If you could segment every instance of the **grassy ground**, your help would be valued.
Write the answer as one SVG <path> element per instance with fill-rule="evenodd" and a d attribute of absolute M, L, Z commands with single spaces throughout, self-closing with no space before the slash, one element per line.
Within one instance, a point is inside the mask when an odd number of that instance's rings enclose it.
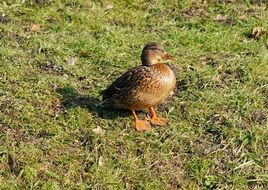
<path fill-rule="evenodd" d="M 0 189 L 227 189 L 268 189 L 268 61 L 268 12 L 264 0 L 248 0 L 174 1 L 99 1 L 67 0 L 63 2 L 45 0 L 27 1 L 4 1 L 0 3 L 0 92 Z M 156 127 L 151 131 L 142 134 L 134 130 L 129 113 L 96 109 L 93 105 L 100 99 L 99 92 L 127 69 L 140 64 L 140 55 L 143 45 L 150 41 L 162 42 L 169 53 L 174 55 L 179 59 L 173 64 L 177 79 L 177 88 L 174 96 L 158 107 L 158 113 L 169 118 L 169 125 L 162 127 Z M 260 35 L 250 35 L 254 27 L 262 27 Z M 140 113 L 139 117 L 146 117 L 146 113 Z"/>

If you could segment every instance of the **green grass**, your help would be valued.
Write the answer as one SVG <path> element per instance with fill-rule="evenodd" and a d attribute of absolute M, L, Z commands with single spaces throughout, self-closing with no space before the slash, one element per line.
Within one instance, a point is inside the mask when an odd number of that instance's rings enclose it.
<path fill-rule="evenodd" d="M 38 0 L 34 1 L 0 1 L 0 94 L 0 189 L 229 189 L 267 189 L 268 183 L 268 20 L 267 1 L 248 0 L 228 1 L 222 0 L 202 1 L 90 1 L 76 0 L 59 1 Z M 128 112 L 113 111 L 96 109 L 93 105 L 101 99 L 99 92 L 125 71 L 140 64 L 140 55 L 143 45 L 150 41 L 162 42 L 169 53 L 174 55 L 179 59 L 173 65 L 177 78 L 177 88 L 174 96 L 158 107 L 158 114 L 169 118 L 169 124 L 164 127 L 154 127 L 151 131 L 143 133 L 137 132 L 132 125 L 131 117 Z M 262 34 L 257 38 L 250 38 L 253 27 L 262 27 Z M 31 24 L 40 25 L 40 31 L 35 32 L 31 31 Z M 146 113 L 139 113 L 139 117 L 146 117 Z"/>

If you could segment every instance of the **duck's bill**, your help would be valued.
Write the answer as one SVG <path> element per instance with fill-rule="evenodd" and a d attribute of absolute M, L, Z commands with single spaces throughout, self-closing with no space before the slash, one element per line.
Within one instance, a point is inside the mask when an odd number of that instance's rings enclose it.
<path fill-rule="evenodd" d="M 167 60 L 171 60 L 175 61 L 176 59 L 176 57 L 168 54 L 165 54 L 162 58 L 162 59 Z"/>

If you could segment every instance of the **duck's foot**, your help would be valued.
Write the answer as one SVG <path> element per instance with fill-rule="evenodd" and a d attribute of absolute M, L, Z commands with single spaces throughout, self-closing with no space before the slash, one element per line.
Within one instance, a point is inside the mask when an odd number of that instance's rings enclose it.
<path fill-rule="evenodd" d="M 149 114 L 151 118 L 151 120 L 150 120 L 152 124 L 162 126 L 166 125 L 166 124 L 168 121 L 168 119 L 164 118 L 157 117 L 156 113 L 153 107 L 149 108 Z"/>
<path fill-rule="evenodd" d="M 135 126 L 138 131 L 147 131 L 151 129 L 151 125 L 150 122 L 142 120 L 138 120 L 136 121 L 135 122 Z"/>
<path fill-rule="evenodd" d="M 150 121 L 151 121 L 152 124 L 162 126 L 166 125 L 168 121 L 169 120 L 165 118 L 153 117 L 152 117 Z"/>
<path fill-rule="evenodd" d="M 131 112 L 134 118 L 134 120 L 135 126 L 138 131 L 146 131 L 151 129 L 151 126 L 150 122 L 144 120 L 140 120 L 138 119 L 134 109 L 131 109 Z"/>

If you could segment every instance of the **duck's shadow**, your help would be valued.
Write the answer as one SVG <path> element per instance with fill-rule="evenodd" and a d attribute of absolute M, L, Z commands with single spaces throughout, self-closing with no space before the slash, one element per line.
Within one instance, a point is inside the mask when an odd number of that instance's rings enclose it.
<path fill-rule="evenodd" d="M 95 114 L 99 117 L 105 119 L 114 119 L 120 117 L 126 117 L 130 115 L 130 112 L 127 110 L 121 110 L 109 108 L 103 108 L 97 105 L 100 100 L 98 98 L 91 96 L 85 96 L 81 94 L 71 87 L 65 87 L 61 88 L 57 88 L 55 91 L 61 95 L 61 106 L 66 109 L 74 107 L 78 107 L 87 108 L 89 112 Z"/>

